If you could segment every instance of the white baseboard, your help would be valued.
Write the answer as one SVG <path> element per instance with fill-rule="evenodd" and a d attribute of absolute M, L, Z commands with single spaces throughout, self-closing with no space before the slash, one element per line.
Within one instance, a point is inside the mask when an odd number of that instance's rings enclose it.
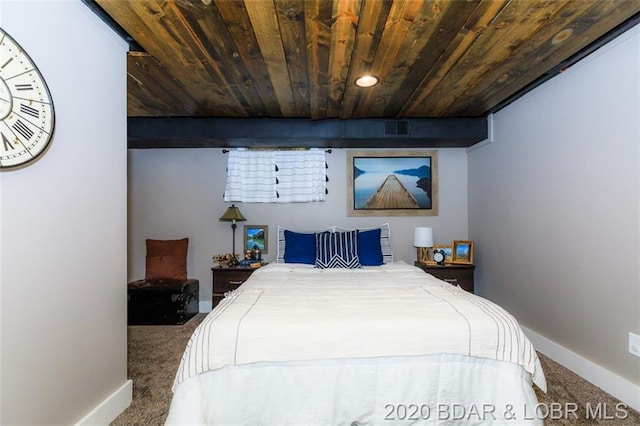
<path fill-rule="evenodd" d="M 132 403 L 132 380 L 127 380 L 122 386 L 110 395 L 81 420 L 75 424 L 77 426 L 103 426 L 107 426 Z"/>
<path fill-rule="evenodd" d="M 200 301 L 199 304 L 199 312 L 202 313 L 207 313 L 212 311 L 212 301 Z"/>
<path fill-rule="evenodd" d="M 640 387 L 591 361 L 565 348 L 557 343 L 522 326 L 523 331 L 531 341 L 536 349 L 553 360 L 557 362 L 626 404 L 630 407 L 640 411 Z"/>

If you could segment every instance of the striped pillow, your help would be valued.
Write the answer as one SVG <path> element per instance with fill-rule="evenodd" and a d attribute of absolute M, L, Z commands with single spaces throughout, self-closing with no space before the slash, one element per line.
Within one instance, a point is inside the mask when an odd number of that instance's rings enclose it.
<path fill-rule="evenodd" d="M 320 269 L 331 268 L 347 268 L 351 269 L 360 268 L 360 264 L 358 255 L 357 236 L 357 231 L 350 231 L 346 232 L 334 232 L 316 233 L 316 256 L 315 267 Z"/>
<path fill-rule="evenodd" d="M 380 239 L 380 245 L 382 253 L 383 259 L 384 264 L 393 262 L 393 254 L 391 246 L 390 226 L 389 223 L 385 223 L 377 227 L 367 228 L 359 228 L 360 232 L 366 231 L 378 228 L 381 230 Z M 334 226 L 334 230 L 337 232 L 350 231 L 349 229 L 343 228 L 339 226 Z"/>

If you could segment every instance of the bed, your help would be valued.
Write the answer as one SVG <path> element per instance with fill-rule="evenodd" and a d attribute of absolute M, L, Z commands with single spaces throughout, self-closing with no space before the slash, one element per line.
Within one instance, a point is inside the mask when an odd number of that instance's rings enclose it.
<path fill-rule="evenodd" d="M 546 392 L 545 378 L 536 352 L 513 317 L 494 303 L 444 282 L 405 262 L 388 260 L 374 266 L 320 268 L 309 263 L 277 262 L 256 270 L 246 282 L 225 297 L 195 330 L 185 350 L 175 380 L 167 424 L 267 425 L 469 424 L 543 424 L 535 415 L 537 403 L 533 383 Z"/>

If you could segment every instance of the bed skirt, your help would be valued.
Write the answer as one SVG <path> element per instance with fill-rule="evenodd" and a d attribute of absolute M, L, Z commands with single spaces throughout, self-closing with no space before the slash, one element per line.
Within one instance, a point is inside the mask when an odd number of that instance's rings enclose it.
<path fill-rule="evenodd" d="M 178 385 L 175 391 L 166 424 L 265 425 L 376 425 L 443 424 L 542 425 L 543 421 L 535 417 L 537 401 L 529 374 L 519 365 L 503 361 L 449 354 L 436 355 L 286 362 L 263 362 L 225 367 L 192 377 Z"/>

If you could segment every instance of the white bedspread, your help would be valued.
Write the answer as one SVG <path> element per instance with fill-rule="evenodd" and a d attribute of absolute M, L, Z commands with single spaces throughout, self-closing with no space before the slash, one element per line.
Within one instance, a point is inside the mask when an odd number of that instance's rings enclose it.
<path fill-rule="evenodd" d="M 259 269 L 237 290 L 229 294 L 207 317 L 193 334 L 184 353 L 174 384 L 174 388 L 191 377 L 230 366 L 249 365 L 253 363 L 416 356 L 439 354 L 454 354 L 508 362 L 522 366 L 540 388 L 546 392 L 546 383 L 536 352 L 513 317 L 498 305 L 439 280 L 417 268 L 402 262 L 355 270 L 333 269 L 319 270 L 307 265 L 273 264 Z"/>

